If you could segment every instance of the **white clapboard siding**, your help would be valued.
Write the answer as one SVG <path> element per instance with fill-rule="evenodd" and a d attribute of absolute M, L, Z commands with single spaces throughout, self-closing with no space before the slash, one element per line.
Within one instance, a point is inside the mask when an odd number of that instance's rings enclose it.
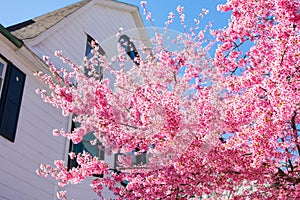
<path fill-rule="evenodd" d="M 45 180 L 49 182 L 42 181 L 40 177 L 35 176 L 31 173 L 25 172 L 22 171 L 22 165 L 21 167 L 9 162 L 5 162 L 7 166 L 8 166 L 15 170 L 15 172 L 3 170 L 0 170 L 0 179 L 5 181 L 0 181 L 0 194 L 4 197 L 11 200 L 18 199 L 22 200 L 25 199 L 52 199 L 51 197 L 54 193 L 54 183 L 50 180 Z M 28 198 L 25 197 L 28 196 Z"/>
<path fill-rule="evenodd" d="M 38 176 L 35 171 L 38 169 L 41 163 L 52 164 L 55 159 L 64 159 L 66 150 L 66 139 L 61 137 L 52 137 L 52 131 L 55 128 L 62 128 L 67 129 L 69 125 L 69 119 L 61 116 L 61 111 L 45 103 L 41 100 L 40 96 L 35 93 L 35 89 L 40 88 L 45 88 L 45 84 L 33 76 L 34 68 L 40 64 L 32 62 L 25 55 L 33 55 L 24 47 L 17 51 L 14 46 L 8 46 L 0 40 L 1 48 L 1 54 L 26 74 L 26 78 L 17 129 L 15 140 L 13 143 L 1 136 L 0 137 L 0 199 L 19 200 L 46 199 L 55 199 L 57 185 L 55 181 L 50 179 L 46 179 Z M 39 61 L 36 58 L 34 60 Z"/>
<path fill-rule="evenodd" d="M 54 56 L 54 51 L 61 50 L 65 56 L 69 57 L 75 64 L 82 65 L 86 50 L 87 34 L 97 40 L 106 53 L 110 58 L 117 53 L 117 44 L 118 38 L 115 36 L 121 26 L 125 31 L 143 27 L 141 20 L 137 19 L 138 11 L 136 8 L 118 2 L 94 0 L 79 9 L 59 22 L 36 38 L 25 40 L 24 42 L 27 47 L 20 50 L 25 52 L 18 54 L 16 49 L 12 46 L 13 50 L 8 48 L 3 53 L 1 45 L 1 54 L 23 71 L 26 75 L 26 79 L 16 136 L 14 144 L 0 136 L 0 200 L 32 200 L 39 199 L 48 200 L 56 199 L 57 185 L 55 181 L 49 178 L 47 179 L 37 176 L 35 172 L 41 163 L 52 164 L 54 160 L 61 159 L 67 161 L 67 154 L 69 149 L 68 142 L 64 137 L 53 137 L 52 130 L 62 128 L 69 131 L 70 127 L 70 121 L 68 117 L 62 117 L 60 109 L 55 108 L 48 104 L 43 102 L 39 96 L 34 92 L 38 88 L 46 88 L 44 84 L 32 75 L 35 70 L 35 64 L 36 56 L 41 59 L 44 55 L 49 56 L 51 61 L 59 68 L 64 67 L 69 70 L 69 67 Z M 86 179 L 81 185 L 73 185 L 67 186 L 69 199 L 98 199 L 97 195 L 92 192 L 89 185 L 93 178 Z M 113 193 L 105 189 L 105 199 L 114 199 Z M 107 156 L 104 160 L 114 163 L 112 157 Z M 26 56 L 20 57 L 20 55 L 32 55 L 34 59 L 30 59 Z M 31 54 L 26 48 L 30 49 L 35 55 Z"/>
<path fill-rule="evenodd" d="M 131 13 L 124 11 L 116 9 L 106 7 L 102 7 L 98 5 L 87 7 L 83 12 L 81 12 L 72 18 L 72 20 L 65 20 L 67 21 L 61 28 L 56 31 L 52 33 L 46 38 L 40 42 L 34 45 L 29 47 L 34 52 L 41 57 L 44 55 L 50 56 L 52 62 L 58 67 L 64 66 L 59 60 L 54 57 L 54 51 L 61 50 L 65 56 L 69 57 L 75 64 L 80 65 L 83 63 L 83 58 L 85 55 L 86 43 L 87 39 L 86 34 L 88 34 L 100 43 L 103 41 L 115 36 L 121 26 L 125 30 L 130 30 L 136 28 L 135 22 Z M 117 43 L 114 47 L 102 47 L 108 55 L 110 48 L 113 48 L 114 54 L 117 47 Z"/>
<path fill-rule="evenodd" d="M 20 113 L 15 142 L 11 143 L 4 138 L 0 137 L 0 161 L 1 165 L 0 176 L 0 192 L 3 197 L 10 199 L 52 199 L 55 194 L 55 183 L 49 179 L 42 178 L 36 175 L 35 171 L 42 162 L 52 164 L 53 160 L 64 158 L 65 144 L 65 140 L 61 138 L 60 140 L 51 136 L 52 129 L 62 125 L 61 121 L 50 120 L 52 124 L 46 124 L 42 119 L 47 118 L 47 113 L 42 114 L 38 111 L 43 111 L 40 107 L 45 107 L 44 102 L 32 104 L 25 101 L 30 98 L 25 93 L 23 97 L 22 108 Z M 60 120 L 60 113 L 58 110 L 56 114 Z M 34 113 L 38 113 L 39 116 L 34 117 Z M 29 75 L 26 80 L 30 79 Z"/>
<path fill-rule="evenodd" d="M 79 184 L 75 185 L 69 185 L 66 187 L 67 191 L 67 198 L 70 199 L 79 199 L 77 200 L 86 199 L 91 200 L 95 199 L 99 199 L 99 196 L 95 195 L 97 194 L 93 192 L 90 186 L 91 183 L 93 179 L 96 179 L 93 177 L 89 177 Z M 113 193 L 113 192 L 104 187 L 102 191 L 102 194 L 105 199 L 117 199 L 117 198 Z"/>

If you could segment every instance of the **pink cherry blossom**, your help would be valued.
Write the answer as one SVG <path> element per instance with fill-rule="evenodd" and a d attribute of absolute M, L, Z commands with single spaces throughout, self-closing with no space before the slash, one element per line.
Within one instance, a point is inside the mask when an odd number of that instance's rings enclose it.
<path fill-rule="evenodd" d="M 90 186 L 100 197 L 104 185 L 122 199 L 184 199 L 197 198 L 206 195 L 212 199 L 232 198 L 237 199 L 298 199 L 300 194 L 300 179 L 299 175 L 300 151 L 299 126 L 300 120 L 300 41 L 299 31 L 300 19 L 300 2 L 295 0 L 267 0 L 263 1 L 251 0 L 228 0 L 226 4 L 217 6 L 220 11 L 232 13 L 227 27 L 219 30 L 212 30 L 210 24 L 203 30 L 198 30 L 199 21 L 208 11 L 204 9 L 196 19 L 190 33 L 185 32 L 173 40 L 174 44 L 185 47 L 177 51 L 170 51 L 164 47 L 164 35 L 157 32 L 151 40 L 153 48 L 147 56 L 139 58 L 139 63 L 128 70 L 113 70 L 109 67 L 111 63 L 101 56 L 101 62 L 86 60 L 84 65 L 92 71 L 96 63 L 101 63 L 104 70 L 108 70 L 117 78 L 111 90 L 109 79 L 101 79 L 95 73 L 88 77 L 84 76 L 83 67 L 77 66 L 60 52 L 55 53 L 61 60 L 72 68 L 72 72 L 55 68 L 47 56 L 44 61 L 49 65 L 52 76 L 37 72 L 35 74 L 49 86 L 49 90 L 36 90 L 45 101 L 62 110 L 64 115 L 74 115 L 73 121 L 82 124 L 71 132 L 54 129 L 53 134 L 69 138 L 75 143 L 79 143 L 86 134 L 93 132 L 94 136 L 106 147 L 106 153 L 117 152 L 119 165 L 116 169 L 111 169 L 108 164 L 93 157 L 87 151 L 77 155 L 70 153 L 70 157 L 77 160 L 79 167 L 70 169 L 66 168 L 63 161 L 55 161 L 54 166 L 42 164 L 37 172 L 40 176 L 56 178 L 61 188 L 69 184 L 77 184 L 94 174 L 105 174 L 104 178 L 94 178 Z M 113 60 L 123 66 L 130 58 L 119 48 L 120 52 Z M 147 164 L 134 164 L 133 159 L 143 154 L 147 154 Z M 207 56 L 209 48 L 215 43 L 219 44 L 212 59 Z M 182 6 L 177 6 L 180 21 L 185 27 L 185 17 Z M 146 8 L 146 2 L 141 2 L 147 19 L 152 22 L 151 14 Z M 208 30 L 216 39 L 207 45 L 206 37 Z M 166 30 L 174 17 L 174 13 L 170 13 L 166 23 Z M 64 199 L 65 193 L 60 192 L 59 197 Z M 120 186 L 121 182 L 126 182 L 127 186 Z M 76 80 L 76 84 L 71 84 L 70 80 Z"/>

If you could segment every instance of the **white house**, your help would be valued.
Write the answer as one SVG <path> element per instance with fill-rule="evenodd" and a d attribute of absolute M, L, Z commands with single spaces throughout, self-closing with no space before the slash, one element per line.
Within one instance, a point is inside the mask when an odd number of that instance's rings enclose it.
<path fill-rule="evenodd" d="M 115 55 L 118 39 L 115 35 L 121 26 L 125 30 L 137 30 L 127 34 L 128 38 L 134 37 L 147 42 L 147 36 L 138 8 L 132 5 L 112 0 L 85 0 L 7 28 L 0 26 L 0 164 L 0 199 L 21 200 L 41 200 L 56 199 L 56 193 L 59 189 L 55 181 L 37 176 L 35 172 L 41 163 L 51 163 L 55 160 L 62 159 L 68 162 L 68 153 L 72 145 L 69 140 L 61 137 L 52 137 L 52 130 L 62 128 L 66 130 L 71 130 L 72 126 L 71 118 L 62 117 L 61 111 L 43 102 L 39 95 L 35 94 L 35 89 L 46 87 L 43 83 L 32 74 L 36 71 L 48 72 L 47 67 L 42 60 L 43 55 L 48 55 L 56 66 L 62 66 L 61 62 L 53 56 L 54 51 L 60 50 L 75 63 L 79 65 L 83 63 L 83 57 L 89 54 L 91 40 L 98 40 L 102 53 L 108 56 Z M 97 199 L 96 195 L 92 192 L 88 181 L 84 184 L 73 186 L 68 186 L 68 197 L 76 199 Z M 99 152 L 94 153 L 113 164 L 115 157 L 104 156 Z M 113 195 L 108 192 L 107 197 Z"/>

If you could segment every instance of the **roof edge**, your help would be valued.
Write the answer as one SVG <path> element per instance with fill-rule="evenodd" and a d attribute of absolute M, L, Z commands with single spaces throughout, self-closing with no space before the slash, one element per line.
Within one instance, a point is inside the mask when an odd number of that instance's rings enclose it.
<path fill-rule="evenodd" d="M 9 32 L 1 23 L 0 26 L 0 32 L 16 46 L 16 47 L 21 48 L 23 45 L 24 44 L 23 41 L 20 40 Z"/>
<path fill-rule="evenodd" d="M 36 22 L 32 19 L 25 21 L 6 27 L 7 30 L 11 32 L 12 32 L 21 28 L 32 24 Z"/>
<path fill-rule="evenodd" d="M 123 4 L 129 6 L 136 7 L 139 11 L 139 6 L 137 6 L 137 5 L 125 2 L 124 2 L 121 0 L 122 1 L 118 0 L 114 0 L 115 2 Z"/>

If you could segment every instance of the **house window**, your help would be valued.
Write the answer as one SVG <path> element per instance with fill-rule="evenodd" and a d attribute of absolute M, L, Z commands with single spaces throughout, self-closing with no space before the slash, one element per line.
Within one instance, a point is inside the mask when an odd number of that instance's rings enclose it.
<path fill-rule="evenodd" d="M 7 68 L 7 64 L 4 60 L 0 58 L 0 100 L 1 98 L 2 90 L 5 76 L 6 68 Z"/>
<path fill-rule="evenodd" d="M 4 58 L 0 58 L 0 135 L 14 143 L 17 126 L 21 104 L 26 75 L 10 62 L 5 60 Z"/>
<path fill-rule="evenodd" d="M 93 55 L 94 55 L 93 52 L 96 46 L 100 55 L 105 55 L 105 52 L 101 47 L 96 41 L 96 40 L 91 37 L 92 36 L 87 35 L 86 49 L 85 54 L 85 55 L 89 60 L 92 59 Z M 94 66 L 95 68 L 96 73 L 100 74 L 101 79 L 102 77 L 102 67 L 101 69 L 100 64 L 99 62 L 98 66 Z M 85 72 L 88 77 L 90 77 L 91 76 L 90 71 L 88 68 L 85 68 Z M 94 42 L 94 46 L 93 44 Z"/>
<path fill-rule="evenodd" d="M 83 139 L 80 143 L 76 144 L 74 144 L 71 140 L 70 145 L 69 152 L 73 152 L 77 154 L 82 152 L 84 151 L 89 153 L 93 156 L 98 158 L 100 160 L 104 160 L 105 154 L 105 147 L 97 140 L 96 144 L 91 144 L 91 140 L 92 141 L 96 139 L 93 133 L 92 132 L 86 135 L 85 135 Z M 92 51 L 93 50 L 94 50 L 96 46 L 100 55 L 105 55 L 104 51 L 100 46 L 91 36 L 87 35 L 87 39 L 85 55 L 89 60 L 93 58 L 94 55 Z M 100 63 L 99 62 L 98 66 L 94 66 L 95 68 L 95 72 L 99 74 L 100 79 L 104 78 L 103 77 L 102 70 Z M 69 159 L 68 162 L 68 167 L 70 168 L 79 166 L 75 159 Z M 93 73 L 90 69 L 86 67 L 85 70 L 85 75 L 89 77 L 93 75 L 90 73 Z M 72 126 L 71 131 L 80 126 L 80 124 L 72 121 Z"/>
<path fill-rule="evenodd" d="M 76 154 L 81 153 L 84 151 L 89 153 L 94 157 L 98 157 L 99 160 L 104 160 L 105 156 L 105 148 L 99 141 L 98 139 L 95 144 L 91 144 L 91 140 L 92 141 L 96 139 L 93 133 L 92 132 L 84 136 L 83 140 L 80 143 L 76 144 L 74 144 L 71 140 L 69 152 L 73 152 Z M 78 162 L 77 164 L 76 159 L 69 159 L 68 163 L 68 167 L 70 168 L 79 166 L 78 165 Z M 72 131 L 76 128 L 80 126 L 80 124 L 72 121 Z"/>
<path fill-rule="evenodd" d="M 127 35 L 121 35 L 118 42 L 119 42 L 121 46 L 122 46 L 129 57 L 133 60 L 136 65 L 139 65 L 138 61 L 135 59 L 139 57 L 139 55 L 136 48 L 134 44 L 131 40 Z"/>
<path fill-rule="evenodd" d="M 147 164 L 147 153 L 145 152 L 141 152 L 143 153 L 139 153 L 139 154 L 134 156 L 133 159 L 133 163 L 136 165 L 142 165 Z M 133 153 L 141 151 L 138 149 L 140 148 L 135 148 L 133 152 Z"/>

